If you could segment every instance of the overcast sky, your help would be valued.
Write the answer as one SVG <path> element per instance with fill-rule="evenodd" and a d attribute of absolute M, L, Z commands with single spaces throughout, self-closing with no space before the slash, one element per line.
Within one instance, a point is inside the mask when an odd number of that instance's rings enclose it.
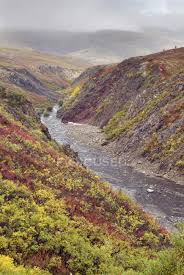
<path fill-rule="evenodd" d="M 74 30 L 84 30 L 113 29 L 136 30 L 146 27 L 166 27 L 174 29 L 177 28 L 183 28 L 184 16 L 184 0 L 0 0 L 0 27 L 17 28 L 51 29 Z"/>

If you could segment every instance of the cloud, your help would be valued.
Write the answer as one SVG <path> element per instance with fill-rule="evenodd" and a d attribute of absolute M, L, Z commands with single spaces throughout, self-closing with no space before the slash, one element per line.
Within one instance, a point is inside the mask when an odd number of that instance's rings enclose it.
<path fill-rule="evenodd" d="M 0 26 L 10 28 L 21 28 L 25 29 L 29 28 L 36 29 L 51 29 L 84 30 L 111 29 L 120 29 L 137 30 L 148 26 L 157 27 L 172 27 L 177 28 L 182 27 L 182 18 L 184 14 L 184 0 L 30 0 L 0 0 Z"/>
<path fill-rule="evenodd" d="M 171 12 L 172 12 L 169 8 L 169 4 L 167 0 L 156 0 L 149 2 L 149 1 L 145 4 L 146 8 L 144 9 L 143 9 L 142 13 L 145 14 L 153 15 L 158 14 L 162 15 L 169 14 Z"/>

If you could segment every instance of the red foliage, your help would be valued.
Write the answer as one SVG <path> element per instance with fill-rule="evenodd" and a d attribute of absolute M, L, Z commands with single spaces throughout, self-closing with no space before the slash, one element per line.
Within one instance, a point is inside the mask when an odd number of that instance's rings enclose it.
<path fill-rule="evenodd" d="M 44 168 L 44 164 L 32 154 L 28 154 L 27 152 L 23 151 L 18 154 L 17 155 L 17 161 L 21 163 L 21 166 L 27 168 L 32 165 L 38 170 L 42 169 Z"/>
<path fill-rule="evenodd" d="M 0 135 L 1 137 L 10 135 L 16 137 L 18 136 L 24 140 L 27 140 L 32 142 L 36 142 L 36 139 L 32 137 L 29 133 L 15 124 L 10 123 L 8 120 L 0 115 L 0 124 L 4 125 L 2 126 L 8 126 L 6 127 L 0 128 Z"/>
<path fill-rule="evenodd" d="M 15 127 L 17 128 L 13 131 L 16 136 L 18 135 L 20 137 L 24 140 L 31 141 L 32 143 L 36 143 L 37 142 L 35 138 L 34 138 L 28 133 L 24 130 L 20 129 L 21 128 Z"/>
<path fill-rule="evenodd" d="M 115 236 L 116 236 L 117 239 L 124 240 L 128 240 L 130 243 L 128 236 L 117 230 L 116 226 L 112 224 L 112 221 L 107 219 L 105 216 L 106 215 L 101 215 L 99 211 L 97 209 L 95 203 L 96 202 L 95 199 L 93 199 L 94 205 L 92 206 L 93 212 L 92 211 L 88 211 L 88 212 L 83 210 L 83 207 L 81 198 L 78 198 L 73 195 L 74 196 L 67 196 L 67 198 L 65 194 L 65 200 L 67 207 L 67 209 L 72 217 L 73 216 L 83 217 L 89 222 L 96 226 L 98 226 L 101 228 L 110 235 Z"/>
<path fill-rule="evenodd" d="M 168 126 L 167 127 L 173 123 L 180 118 L 180 113 L 176 110 L 170 110 L 168 114 L 164 116 L 163 121 L 164 119 L 164 125 Z"/>
<path fill-rule="evenodd" d="M 54 254 L 55 253 L 48 252 L 43 249 L 38 252 L 34 254 L 25 260 L 26 265 L 31 266 L 37 266 L 42 269 L 43 269 L 47 268 L 49 263 L 51 259 Z M 70 274 L 69 270 L 67 269 L 66 265 L 63 260 L 62 262 L 58 262 L 58 266 L 53 268 L 53 271 L 52 269 L 53 274 Z"/>
<path fill-rule="evenodd" d="M 16 181 L 17 180 L 17 176 L 14 172 L 7 170 L 9 169 L 5 169 L 1 171 L 3 178 L 10 180 Z"/>

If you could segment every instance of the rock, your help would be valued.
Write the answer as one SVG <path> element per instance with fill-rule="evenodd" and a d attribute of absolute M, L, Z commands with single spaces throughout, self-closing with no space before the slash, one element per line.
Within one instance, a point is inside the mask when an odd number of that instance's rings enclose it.
<path fill-rule="evenodd" d="M 65 154 L 75 161 L 77 163 L 82 164 L 82 163 L 79 157 L 77 152 L 76 152 L 72 149 L 71 148 L 69 144 L 66 144 L 62 146 L 62 148 Z"/>
<path fill-rule="evenodd" d="M 163 178 L 163 176 L 159 174 L 155 174 L 155 177 L 162 178 Z"/>
<path fill-rule="evenodd" d="M 147 191 L 149 193 L 153 193 L 154 191 L 154 189 L 150 188 L 148 188 Z"/>
<path fill-rule="evenodd" d="M 183 91 L 184 89 L 184 84 L 182 82 L 180 85 L 179 83 L 176 87 L 179 91 Z"/>
<path fill-rule="evenodd" d="M 101 146 L 106 146 L 110 143 L 107 141 L 105 141 L 101 143 Z"/>
<path fill-rule="evenodd" d="M 42 132 L 44 133 L 48 140 L 51 140 L 51 136 L 47 127 L 42 124 L 41 127 Z"/>

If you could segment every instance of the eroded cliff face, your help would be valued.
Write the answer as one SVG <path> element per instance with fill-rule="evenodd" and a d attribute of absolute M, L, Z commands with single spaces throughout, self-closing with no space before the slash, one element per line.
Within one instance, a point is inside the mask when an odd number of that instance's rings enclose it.
<path fill-rule="evenodd" d="M 184 49 L 181 48 L 143 57 L 139 57 L 128 59 L 117 65 L 102 66 L 91 69 L 87 76 L 81 77 L 74 84 L 64 107 L 58 114 L 64 122 L 70 121 L 90 123 L 101 127 L 106 134 L 108 143 L 113 143 L 116 152 L 120 155 L 127 155 L 131 161 L 138 162 L 147 160 L 152 165 L 155 172 L 172 176 L 177 175 L 183 178 L 184 174 L 184 69 Z M 78 92 L 73 93 L 78 89 Z"/>

